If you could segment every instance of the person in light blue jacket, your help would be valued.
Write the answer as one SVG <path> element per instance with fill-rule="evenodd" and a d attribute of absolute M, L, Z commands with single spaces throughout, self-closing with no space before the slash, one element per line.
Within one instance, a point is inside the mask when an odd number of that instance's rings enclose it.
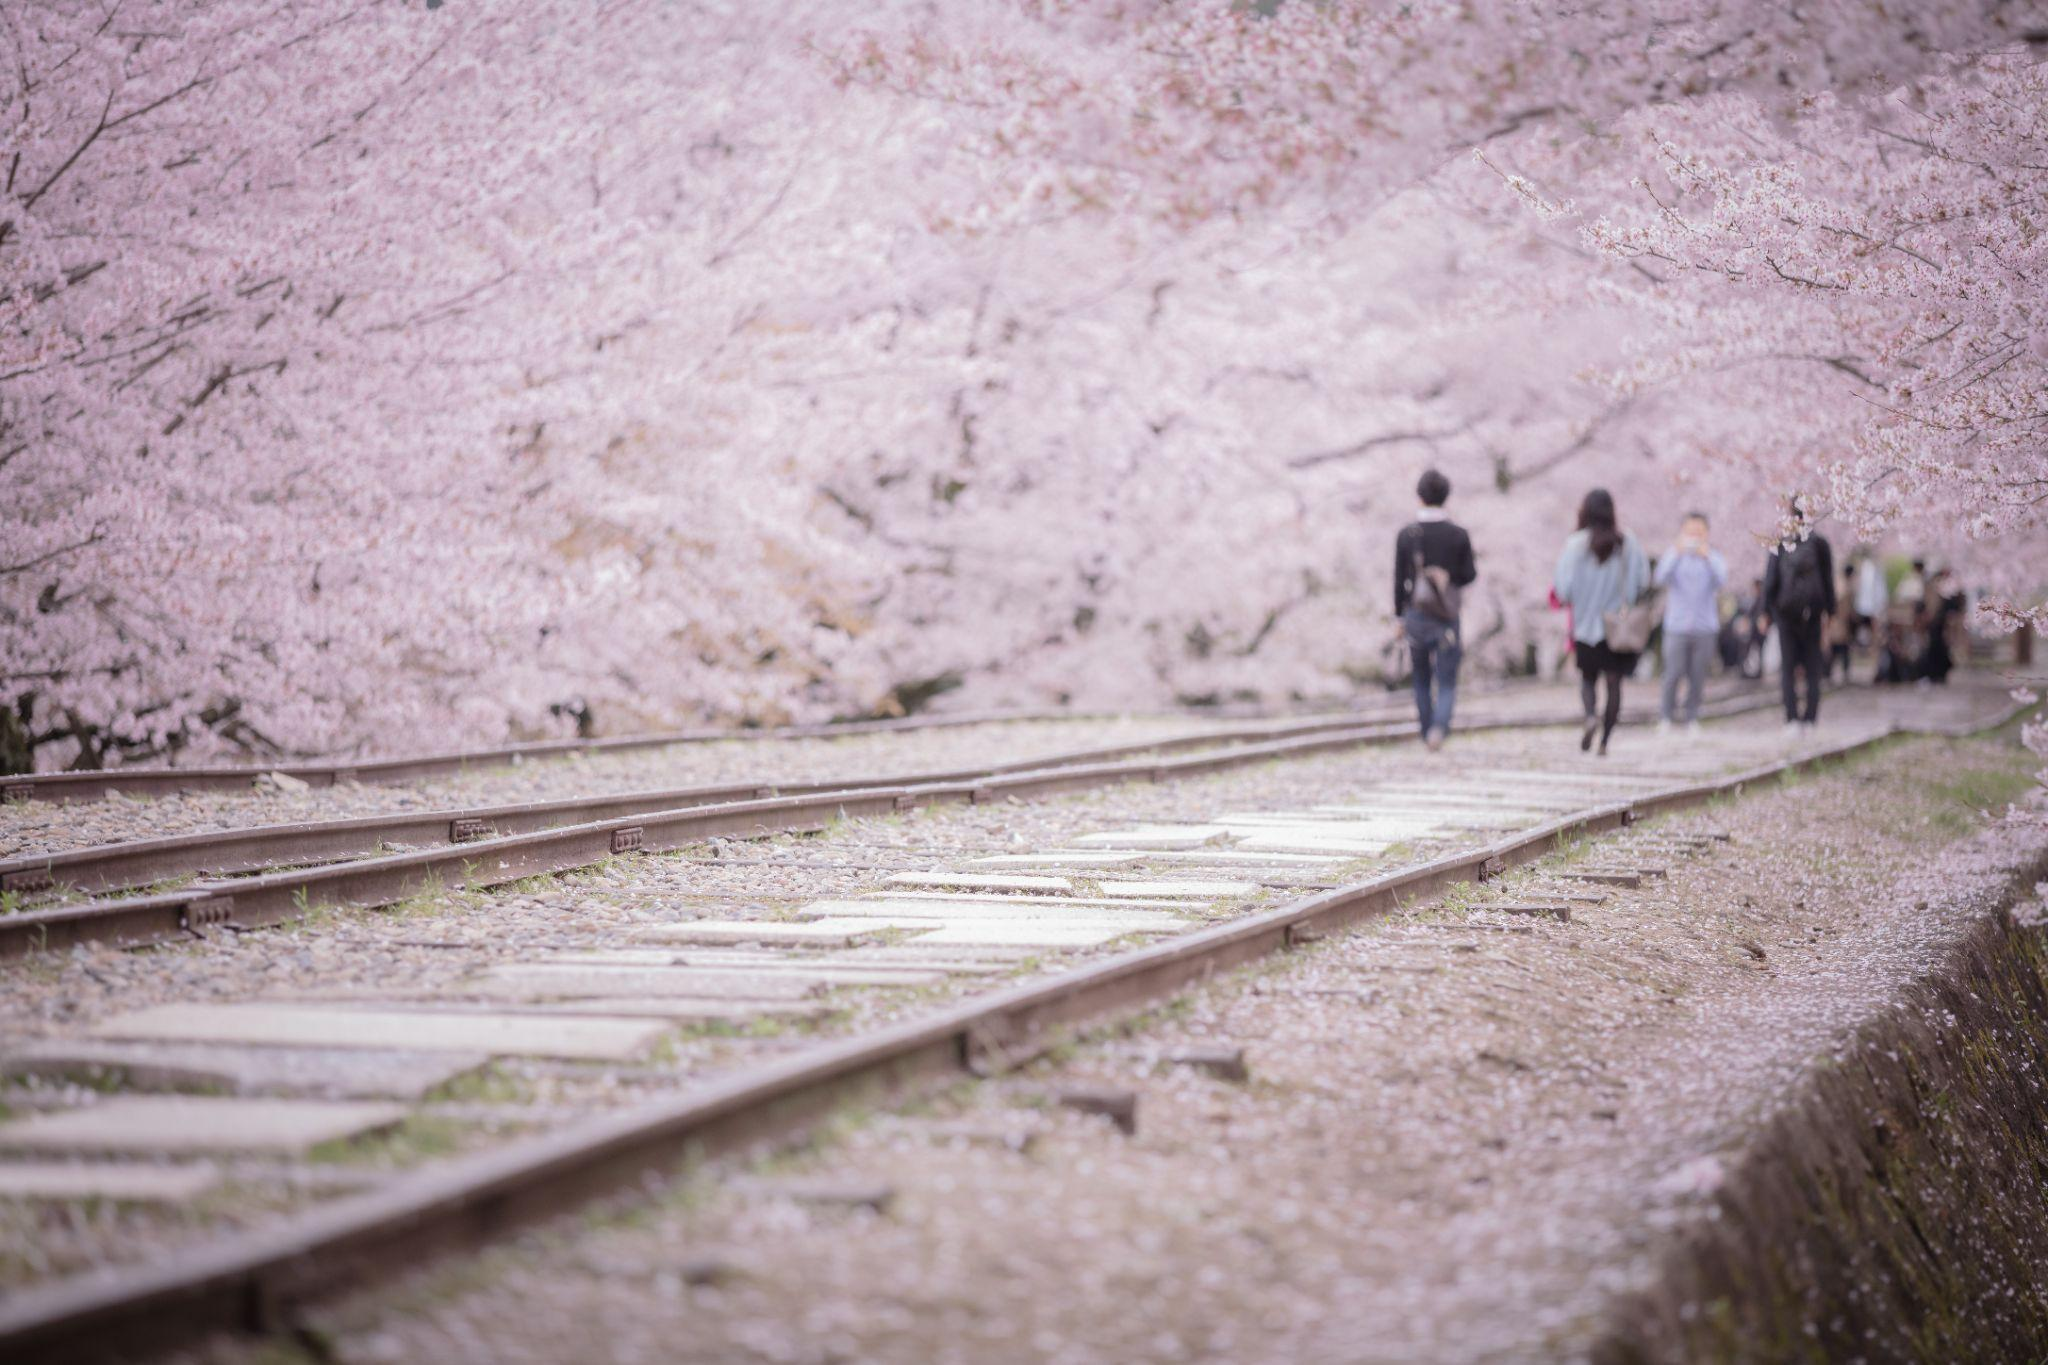
<path fill-rule="evenodd" d="M 1573 652 L 1581 677 L 1581 698 L 1585 716 L 1580 745 L 1582 751 L 1592 748 L 1596 735 L 1603 757 L 1621 711 L 1623 678 L 1635 669 L 1641 653 L 1615 650 L 1607 644 L 1604 613 L 1634 604 L 1648 588 L 1650 575 L 1646 558 L 1635 536 L 1619 529 L 1613 499 L 1606 489 L 1596 488 L 1586 494 L 1578 514 L 1578 529 L 1566 540 L 1556 566 L 1553 589 L 1558 599 L 1572 610 Z M 1605 707 L 1596 715 L 1596 681 L 1606 679 Z"/>
<path fill-rule="evenodd" d="M 1662 623 L 1665 670 L 1660 713 L 1659 731 L 1666 731 L 1677 719 L 1680 684 L 1685 684 L 1684 717 L 1689 733 L 1697 734 L 1699 712 L 1708 662 L 1716 647 L 1719 628 L 1718 594 L 1727 582 L 1727 567 L 1723 556 L 1708 545 L 1709 526 L 1706 514 L 1696 511 L 1685 515 L 1677 540 L 1657 562 L 1654 582 L 1667 590 Z"/>

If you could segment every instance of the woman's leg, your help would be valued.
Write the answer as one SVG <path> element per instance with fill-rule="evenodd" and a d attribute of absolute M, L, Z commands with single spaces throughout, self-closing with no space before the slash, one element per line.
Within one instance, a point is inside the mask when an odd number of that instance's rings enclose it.
<path fill-rule="evenodd" d="M 1582 752 L 1590 750 L 1597 729 L 1596 704 L 1597 671 L 1585 667 L 1582 660 L 1580 691 L 1584 719 L 1579 747 Z M 1588 648 L 1582 644 L 1577 647 L 1580 652 Z"/>
<path fill-rule="evenodd" d="M 1606 696 L 1600 736 L 1600 752 L 1605 753 L 1609 736 L 1618 723 L 1621 707 L 1624 676 L 1619 670 L 1606 673 Z"/>

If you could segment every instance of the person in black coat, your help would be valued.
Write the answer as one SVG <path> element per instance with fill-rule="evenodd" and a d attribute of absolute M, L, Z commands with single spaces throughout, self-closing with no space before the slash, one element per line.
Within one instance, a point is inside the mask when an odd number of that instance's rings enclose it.
<path fill-rule="evenodd" d="M 1956 586 L 1953 575 L 1945 567 L 1928 580 L 1925 602 L 1927 623 L 1926 640 L 1916 671 L 1920 679 L 1937 684 L 1945 684 L 1955 664 L 1951 641 L 1957 623 L 1964 619 L 1967 608 L 1967 598 Z"/>
<path fill-rule="evenodd" d="M 1763 610 L 1768 621 L 1777 624 L 1780 644 L 1782 697 L 1787 724 L 1810 726 L 1816 723 L 1821 689 L 1826 673 L 1823 640 L 1826 622 L 1838 609 L 1832 553 L 1828 541 L 1816 530 L 1811 530 L 1793 546 L 1774 549 L 1767 562 L 1763 590 Z M 1798 693 L 1798 675 L 1807 678 L 1803 707 Z"/>
<path fill-rule="evenodd" d="M 1463 589 L 1477 579 L 1469 533 L 1449 519 L 1443 508 L 1451 490 L 1448 478 L 1433 468 L 1422 475 L 1416 489 L 1421 505 L 1415 520 L 1403 528 L 1395 538 L 1394 611 L 1410 651 L 1420 732 L 1431 751 L 1441 747 L 1452 720 L 1462 648 L 1460 615 Z"/>

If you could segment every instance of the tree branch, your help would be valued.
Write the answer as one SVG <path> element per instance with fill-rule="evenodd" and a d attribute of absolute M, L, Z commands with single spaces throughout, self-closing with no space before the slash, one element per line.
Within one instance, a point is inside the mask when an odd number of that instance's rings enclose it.
<path fill-rule="evenodd" d="M 0 574 L 11 574 L 27 572 L 63 555 L 88 547 L 104 539 L 104 530 L 96 529 L 90 536 L 83 540 L 69 545 L 61 546 L 23 562 L 0 565 Z"/>

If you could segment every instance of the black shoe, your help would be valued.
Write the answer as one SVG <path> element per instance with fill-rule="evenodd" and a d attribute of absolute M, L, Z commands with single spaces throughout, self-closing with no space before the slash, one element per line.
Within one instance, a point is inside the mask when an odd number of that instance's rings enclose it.
<path fill-rule="evenodd" d="M 1579 746 L 1582 752 L 1589 751 L 1599 727 L 1598 718 L 1588 717 L 1584 723 L 1581 740 Z"/>

